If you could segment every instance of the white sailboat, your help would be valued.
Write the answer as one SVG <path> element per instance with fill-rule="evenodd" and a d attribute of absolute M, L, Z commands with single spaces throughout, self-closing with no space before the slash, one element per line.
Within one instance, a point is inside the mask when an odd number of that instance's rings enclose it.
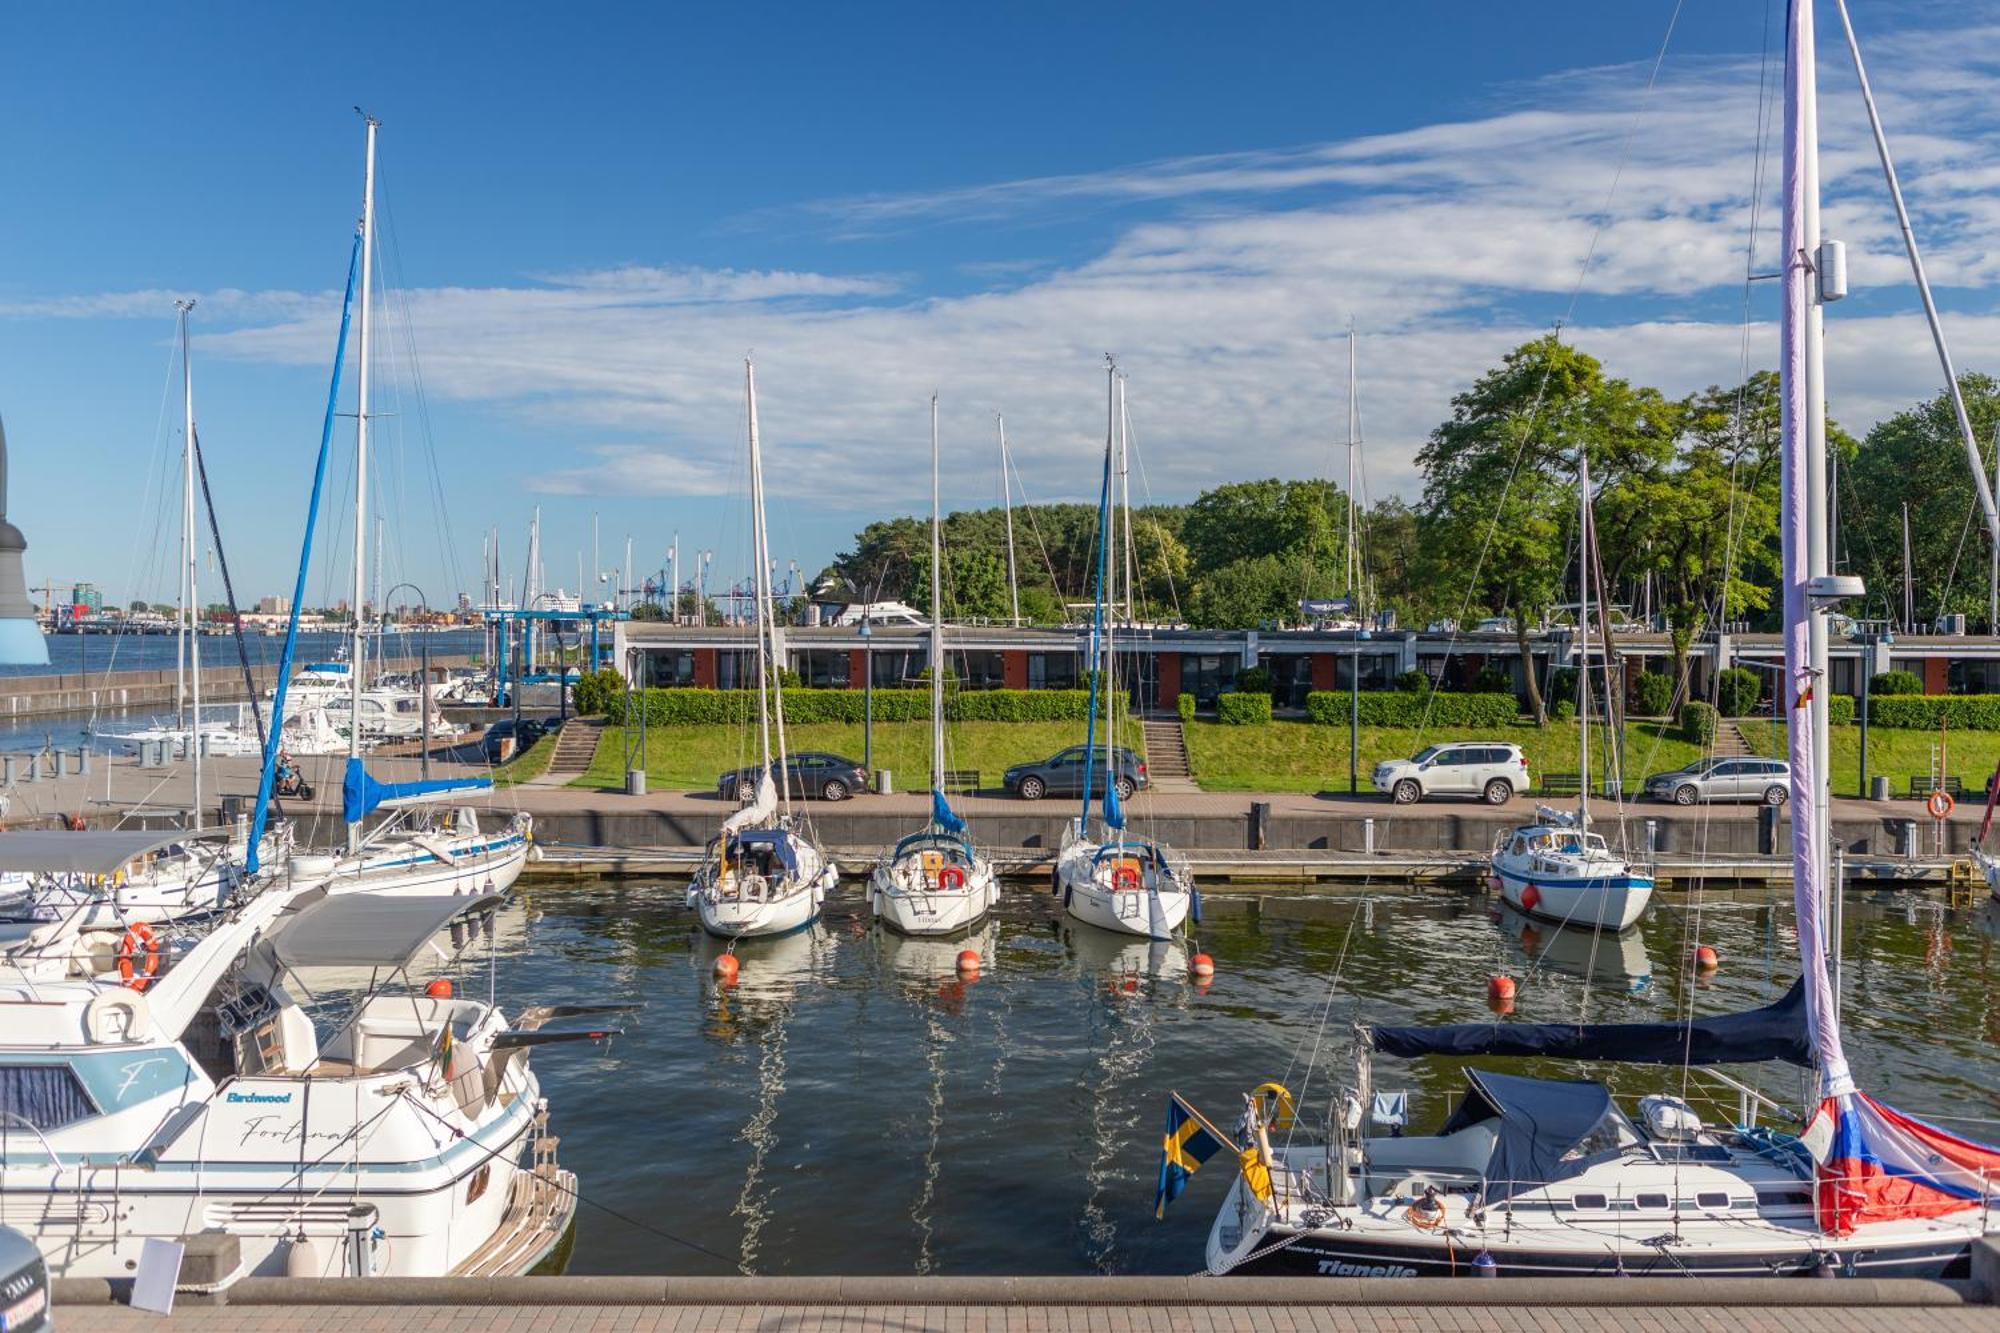
<path fill-rule="evenodd" d="M 1860 580 L 1829 574 L 1821 304 L 1840 295 L 1820 234 L 1812 0 L 1794 0 L 1788 14 L 1781 315 L 1783 604 L 1790 747 L 1794 914 L 1802 977 L 1780 1001 L 1753 1011 L 1651 1024 L 1473 1024 L 1359 1029 L 1354 1080 L 1334 1106 L 1332 1142 L 1271 1144 L 1272 1130 L 1289 1127 L 1252 1108 L 1242 1132 L 1253 1152 L 1209 1232 L 1211 1272 L 1407 1277 L 1476 1272 L 1539 1278 L 1573 1275 L 1968 1277 L 1972 1244 L 1995 1228 L 2000 1152 L 1925 1123 L 1862 1094 L 1848 1064 L 1829 956 L 1837 950 L 1838 906 L 1830 881 L 1827 678 L 1828 613 L 1839 600 L 1861 595 Z M 1556 1082 L 1470 1069 L 1465 1096 L 1437 1135 L 1369 1134 L 1366 1121 L 1386 1122 L 1372 1088 L 1376 1055 L 1518 1056 L 1674 1066 L 1736 1093 L 1737 1124 L 1708 1125 L 1681 1096 L 1646 1096 L 1630 1116 L 1601 1081 Z M 1761 1113 L 1786 1109 L 1712 1065 L 1781 1060 L 1811 1071 L 1811 1100 L 1779 1128 L 1758 1124 Z M 1161 1170 L 1161 1203 L 1170 1201 L 1189 1171 L 1170 1159 Z"/>
<path fill-rule="evenodd" d="M 1506 905 L 1561 926 L 1597 931 L 1623 932 L 1636 924 L 1648 906 L 1654 890 L 1654 876 L 1632 865 L 1621 850 L 1610 847 L 1603 836 L 1592 831 L 1589 796 L 1591 778 L 1590 593 L 1595 537 L 1587 457 L 1578 449 L 1579 518 L 1579 588 L 1577 690 L 1581 774 L 1577 808 L 1573 815 L 1541 806 L 1534 822 L 1501 834 L 1490 857 L 1492 879 Z"/>
<path fill-rule="evenodd" d="M 943 645 L 939 471 L 938 406 L 935 395 L 931 401 L 931 464 L 932 498 L 930 574 L 931 622 L 931 817 L 925 828 L 900 840 L 870 876 L 870 903 L 876 917 L 892 929 L 907 935 L 950 935 L 971 929 L 990 912 L 998 898 L 998 882 L 991 860 L 980 855 L 966 834 L 966 823 L 952 808 L 945 794 L 945 677 L 947 660 Z"/>
<path fill-rule="evenodd" d="M 1173 937 L 1194 910 L 1198 918 L 1198 895 L 1188 859 L 1163 843 L 1127 833 L 1122 798 L 1130 793 L 1128 781 L 1120 776 L 1119 751 L 1115 743 L 1117 682 L 1114 628 L 1106 613 L 1116 602 L 1110 554 L 1114 544 L 1117 510 L 1112 501 L 1113 474 L 1122 470 L 1122 382 L 1114 363 L 1109 368 L 1107 444 L 1100 502 L 1099 562 L 1091 658 L 1101 669 L 1093 674 L 1085 778 L 1080 817 L 1067 826 L 1055 873 L 1065 912 L 1081 922 L 1111 931 L 1160 939 Z M 1093 731 L 1099 725 L 1098 692 L 1105 691 L 1101 826 L 1093 830 L 1091 819 L 1098 754 Z"/>
<path fill-rule="evenodd" d="M 686 893 L 707 933 L 730 940 L 788 934 L 812 925 L 838 879 L 838 868 L 813 838 L 809 825 L 793 816 L 786 748 L 780 659 L 773 620 L 761 450 L 753 364 L 745 360 L 753 542 L 760 771 L 751 802 L 727 817 Z"/>

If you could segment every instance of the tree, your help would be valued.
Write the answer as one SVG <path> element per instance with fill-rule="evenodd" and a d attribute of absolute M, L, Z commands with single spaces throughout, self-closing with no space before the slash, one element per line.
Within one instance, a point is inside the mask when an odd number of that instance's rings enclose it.
<path fill-rule="evenodd" d="M 134 599 L 128 603 L 128 612 L 135 614 L 144 614 L 151 609 L 150 604 L 143 599 Z"/>
<path fill-rule="evenodd" d="M 1566 536 L 1573 540 L 1577 455 L 1590 459 L 1594 485 L 1610 486 L 1657 466 L 1670 453 L 1679 415 L 1658 393 L 1604 376 L 1600 362 L 1550 335 L 1518 347 L 1469 390 L 1454 397 L 1452 418 L 1435 429 L 1418 457 L 1425 479 L 1423 531 L 1427 574 L 1440 588 L 1462 587 L 1466 600 L 1512 617 L 1531 711 L 1538 722 L 1547 719 L 1527 637 L 1563 593 Z"/>
<path fill-rule="evenodd" d="M 634 622 L 659 622 L 665 620 L 665 611 L 658 603 L 649 601 L 637 604 L 631 608 L 630 617 Z"/>
<path fill-rule="evenodd" d="M 947 616 L 954 619 L 1005 619 L 1011 613 L 1004 564 L 990 553 L 982 550 L 946 550 L 942 580 Z M 925 551 L 916 558 L 913 566 L 909 604 L 926 615 L 930 614 L 930 587 L 929 552 Z"/>
<path fill-rule="evenodd" d="M 1340 526 L 1335 517 L 1336 505 L 1344 517 L 1345 499 L 1329 481 L 1286 481 L 1271 479 L 1226 484 L 1203 493 L 1188 509 L 1180 534 L 1195 571 L 1210 571 L 1260 556 L 1325 556 L 1340 549 Z"/>
<path fill-rule="evenodd" d="M 1189 622 L 1196 628 L 1240 628 L 1297 623 L 1301 598 L 1330 596 L 1335 576 L 1332 570 L 1311 565 L 1304 557 L 1266 554 L 1241 560 L 1214 571 L 1197 576 L 1187 608 Z"/>

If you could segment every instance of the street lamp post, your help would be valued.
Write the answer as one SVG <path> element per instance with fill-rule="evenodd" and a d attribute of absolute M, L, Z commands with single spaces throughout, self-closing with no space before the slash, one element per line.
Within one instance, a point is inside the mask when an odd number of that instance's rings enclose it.
<path fill-rule="evenodd" d="M 1358 705 L 1361 643 L 1370 638 L 1370 632 L 1366 628 L 1359 630 L 1351 646 L 1350 663 L 1350 795 L 1358 795 L 1358 742 L 1359 712 Z"/>
<path fill-rule="evenodd" d="M 420 695 L 420 776 L 428 782 L 430 776 L 430 750 L 432 737 L 429 624 L 430 610 L 424 593 L 412 583 L 404 582 L 396 585 L 383 595 L 383 604 L 378 610 L 382 619 L 383 636 L 386 640 L 388 621 L 387 603 L 399 590 L 408 589 L 416 595 L 425 619 L 425 629 L 419 634 L 421 658 Z"/>
<path fill-rule="evenodd" d="M 872 656 L 872 636 L 868 609 L 864 608 L 863 619 L 859 631 L 864 643 L 864 757 L 863 766 L 869 776 L 869 782 L 873 782 L 874 769 L 872 761 L 872 705 L 873 683 Z"/>

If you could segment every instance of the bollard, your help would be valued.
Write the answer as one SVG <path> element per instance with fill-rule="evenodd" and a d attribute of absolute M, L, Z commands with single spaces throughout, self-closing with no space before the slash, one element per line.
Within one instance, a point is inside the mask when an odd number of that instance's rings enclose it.
<path fill-rule="evenodd" d="M 1659 826 L 1657 818 L 1650 817 L 1645 820 L 1646 835 L 1645 842 L 1646 849 L 1649 853 L 1656 854 L 1660 850 L 1659 841 Z"/>
<path fill-rule="evenodd" d="M 626 771 L 625 780 L 625 794 L 629 796 L 644 796 L 647 792 L 647 776 L 645 768 L 631 768 Z"/>
<path fill-rule="evenodd" d="M 1375 821 L 1373 817 L 1366 817 L 1363 821 L 1363 836 L 1364 840 L 1363 851 L 1368 854 L 1373 854 L 1375 850 Z"/>
<path fill-rule="evenodd" d="M 1265 850 L 1267 846 L 1267 829 L 1270 812 L 1270 803 L 1265 801 L 1252 801 L 1249 807 L 1248 826 L 1248 849 L 1255 851 Z"/>
<path fill-rule="evenodd" d="M 28 755 L 26 764 L 20 780 L 25 783 L 34 783 L 40 781 L 41 771 L 41 756 L 37 753 Z"/>
<path fill-rule="evenodd" d="M 0 755 L 0 783 L 8 787 L 15 785 L 16 779 L 16 756 L 12 754 Z"/>
<path fill-rule="evenodd" d="M 1759 808 L 1757 821 L 1758 827 L 1758 851 L 1760 855 L 1769 856 L 1775 854 L 1777 846 L 1777 825 L 1778 807 L 1766 805 Z"/>
<path fill-rule="evenodd" d="M 1895 854 L 1907 858 L 1914 857 L 1916 853 L 1916 820 L 1898 817 L 1889 821 Z"/>
<path fill-rule="evenodd" d="M 876 770 L 874 789 L 877 794 L 884 795 L 893 795 L 893 776 L 891 770 L 884 768 Z"/>
<path fill-rule="evenodd" d="M 78 773 L 83 776 L 90 776 L 92 769 L 91 751 L 87 745 L 78 747 Z"/>

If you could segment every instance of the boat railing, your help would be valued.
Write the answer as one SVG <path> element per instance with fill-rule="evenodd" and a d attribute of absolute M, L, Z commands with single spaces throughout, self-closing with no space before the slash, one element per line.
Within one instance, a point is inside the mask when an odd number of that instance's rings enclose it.
<path fill-rule="evenodd" d="M 1717 1084 L 1737 1094 L 1738 1107 L 1736 1123 L 1741 1127 L 1755 1126 L 1758 1122 L 1759 1109 L 1768 1110 L 1794 1124 L 1802 1123 L 1803 1117 L 1800 1112 L 1772 1098 L 1741 1080 L 1712 1067 L 1690 1066 L 1687 1072 L 1699 1079 Z"/>

